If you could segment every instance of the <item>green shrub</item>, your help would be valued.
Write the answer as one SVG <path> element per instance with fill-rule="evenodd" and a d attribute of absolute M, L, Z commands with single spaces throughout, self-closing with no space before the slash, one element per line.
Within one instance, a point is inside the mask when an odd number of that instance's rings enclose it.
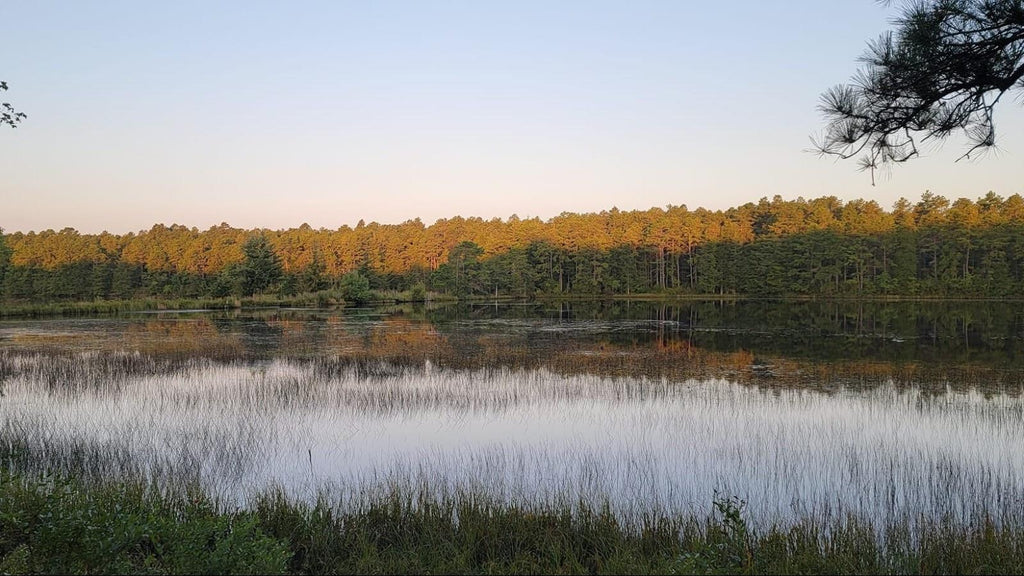
<path fill-rule="evenodd" d="M 260 529 L 250 513 L 220 514 L 210 502 L 201 501 L 185 506 L 155 491 L 128 484 L 88 487 L 71 481 L 43 479 L 32 482 L 6 476 L 0 485 L 0 565 L 5 573 L 284 573 L 290 555 L 286 543 L 267 536 Z"/>

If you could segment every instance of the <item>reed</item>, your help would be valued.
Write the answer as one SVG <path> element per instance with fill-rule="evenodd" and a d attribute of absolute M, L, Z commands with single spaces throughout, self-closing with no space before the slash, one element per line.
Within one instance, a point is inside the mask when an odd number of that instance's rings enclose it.
<path fill-rule="evenodd" d="M 500 367 L 471 370 L 347 357 L 227 361 L 122 353 L 34 354 L 0 350 L 0 372 L 5 406 L 0 423 L 0 457 L 19 473 L 57 472 L 91 482 L 133 477 L 168 488 L 192 482 L 224 501 L 238 504 L 276 485 L 297 501 L 331 490 L 339 503 L 357 507 L 364 486 L 385 485 L 408 492 L 423 486 L 438 494 L 472 492 L 521 508 L 605 504 L 627 526 L 648 514 L 675 515 L 709 503 L 717 490 L 744 497 L 751 527 L 796 525 L 808 518 L 824 525 L 849 517 L 880 529 L 896 519 L 910 527 L 941 521 L 968 527 L 985 518 L 1000 525 L 1024 526 L 1024 453 L 1005 449 L 1024 439 L 1024 396 L 966 390 L 927 393 L 890 384 L 867 389 L 839 387 L 828 391 L 753 386 L 730 381 L 559 374 L 547 370 Z"/>
<path fill-rule="evenodd" d="M 884 320 L 850 319 L 855 336 L 836 338 L 880 353 L 836 354 L 833 343 L 815 344 L 817 325 L 845 325 L 838 312 L 826 320 L 797 318 L 784 332 L 750 333 L 778 321 L 768 308 L 752 328 L 674 318 L 537 319 L 532 311 L 461 308 L 452 313 L 419 303 L 335 312 L 270 308 L 202 314 L 185 311 L 92 319 L 4 321 L 0 331 L 0 572 L 564 573 L 1021 573 L 1024 535 L 1024 453 L 1014 449 L 1024 437 L 1024 375 L 1012 340 L 984 338 L 955 325 L 964 349 L 945 345 L 941 337 L 907 343 Z M 807 341 L 793 353 L 773 353 L 782 334 Z M 926 328 L 938 336 L 946 329 L 933 323 Z"/>

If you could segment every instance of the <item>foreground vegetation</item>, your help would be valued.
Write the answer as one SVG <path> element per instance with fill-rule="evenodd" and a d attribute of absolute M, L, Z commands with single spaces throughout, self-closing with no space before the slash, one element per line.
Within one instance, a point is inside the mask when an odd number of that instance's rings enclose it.
<path fill-rule="evenodd" d="M 884 514 L 880 523 L 812 517 L 794 525 L 758 522 L 757 497 L 743 489 L 748 505 L 707 492 L 677 515 L 443 492 L 443 481 L 403 488 L 349 486 L 358 497 L 304 504 L 274 491 L 237 502 L 181 486 L 163 492 L 144 484 L 111 479 L 137 478 L 127 454 L 108 439 L 137 440 L 159 427 L 159 420 L 145 416 L 143 425 L 124 426 L 114 410 L 88 420 L 118 433 L 99 443 L 85 442 L 66 415 L 94 400 L 152 409 L 188 432 L 175 436 L 199 448 L 181 452 L 229 465 L 247 446 L 271 446 L 259 432 L 262 424 L 284 421 L 273 413 L 287 406 L 287 418 L 299 414 L 304 405 L 349 421 L 344 404 L 324 400 L 348 398 L 355 414 L 367 414 L 366 406 L 395 413 L 435 405 L 507 408 L 512 402 L 537 402 L 564 396 L 559 380 L 502 376 L 502 368 L 543 369 L 565 375 L 610 375 L 635 379 L 640 373 L 676 381 L 691 375 L 727 375 L 741 384 L 807 384 L 817 390 L 835 389 L 834 383 L 884 386 L 887 381 L 922 389 L 922 400 L 898 394 L 899 404 L 913 410 L 950 387 L 997 385 L 1020 393 L 1019 304 L 904 303 L 899 305 L 812 302 L 785 309 L 761 301 L 693 302 L 680 307 L 627 302 L 562 302 L 556 313 L 577 320 L 573 331 L 545 331 L 558 323 L 518 321 L 466 326 L 465 319 L 479 317 L 470 306 L 444 317 L 441 310 L 396 313 L 388 322 L 362 322 L 358 313 L 336 324 L 330 315 L 273 310 L 242 314 L 239 324 L 219 323 L 228 314 L 191 318 L 186 323 L 156 315 L 131 323 L 132 330 L 84 333 L 92 350 L 108 337 L 120 352 L 75 354 L 64 339 L 36 338 L 30 330 L 4 343 L 12 349 L 0 351 L 4 403 L 0 472 L 0 573 L 1024 573 L 1024 524 L 1019 509 L 1019 484 L 1002 482 L 984 467 L 969 467 L 994 482 L 953 482 L 953 461 L 941 454 L 933 501 L 955 509 L 958 502 L 980 500 L 984 486 L 996 486 L 1001 504 L 985 514 L 948 521 L 933 509 L 911 504 L 909 516 Z M 932 445 L 965 440 L 967 448 L 1011 455 L 1006 448 L 1020 437 L 1019 405 L 1006 398 L 995 403 L 1005 415 L 1007 435 L 973 434 L 954 422 L 955 437 L 898 413 L 884 421 L 928 431 Z M 572 378 L 570 385 L 586 403 L 621 390 L 668 400 L 682 390 L 656 379 L 642 386 L 611 387 L 594 376 Z M 713 412 L 722 422 L 720 430 L 751 433 L 740 411 L 715 402 Z M 676 486 L 700 476 L 700 465 L 691 458 L 669 478 Z M 630 331 L 613 332 L 585 319 L 641 320 Z M 889 477 L 895 482 L 923 484 L 930 476 L 905 467 Z M 774 474 L 751 466 L 763 484 L 793 481 L 792 473 Z M 521 306 L 495 313 L 499 319 L 528 319 L 537 313 Z M 60 426 L 21 426 L 46 421 L 17 415 L 28 405 Z M 33 450 L 14 433 L 59 449 L 48 453 Z M 777 414 L 787 391 L 766 392 Z M 210 426 L 246 442 L 217 442 Z M 184 419 L 174 408 L 215 409 Z M 802 463 L 800 473 L 823 475 L 824 467 Z M 292 358 L 254 368 L 247 359 Z M 41 470 L 62 470 L 76 479 L 40 476 Z M 79 322 L 48 324 L 49 337 Z M 53 404 L 24 401 L 26 388 Z M 345 357 L 322 358 L 323 350 L 345 350 Z M 419 386 L 410 389 L 399 376 L 411 373 Z M 320 473 L 321 458 L 309 454 L 309 467 Z M 670 411 L 677 422 L 692 422 L 685 412 Z M 96 462 L 115 474 L 90 474 Z M 169 469 L 170 484 L 188 476 Z M 55 345 L 59 352 L 20 352 Z M 225 405 L 244 425 L 231 425 Z M 195 459 L 186 459 L 190 471 L 204 467 Z M 827 494 L 842 494 L 842 486 L 832 483 Z M 243 475 L 233 485 L 250 486 Z M 158 385 L 140 386 L 150 376 Z M 810 414 L 828 414 L 811 405 Z"/>
<path fill-rule="evenodd" d="M 805 524 L 753 533 L 744 522 L 741 501 L 723 498 L 715 501 L 712 512 L 687 518 L 647 517 L 631 528 L 605 510 L 588 508 L 535 510 L 491 503 L 468 495 L 460 498 L 391 493 L 342 513 L 323 502 L 313 505 L 293 503 L 278 494 L 266 494 L 244 509 L 223 510 L 215 501 L 192 489 L 162 494 L 135 482 L 88 486 L 70 479 L 18 477 L 4 471 L 0 486 L 0 573 L 695 573 L 837 573 L 848 574 L 929 573 L 1024 574 L 1024 531 L 987 522 L 969 528 L 930 523 L 918 538 L 896 524 L 882 534 L 852 521 L 832 526 Z"/>

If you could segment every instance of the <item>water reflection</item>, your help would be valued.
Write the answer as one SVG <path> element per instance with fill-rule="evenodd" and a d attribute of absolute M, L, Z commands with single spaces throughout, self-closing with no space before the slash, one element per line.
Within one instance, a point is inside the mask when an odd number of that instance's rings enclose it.
<path fill-rule="evenodd" d="M 374 310 L 270 310 L 205 313 L 140 314 L 114 318 L 0 322 L 0 348 L 58 353 L 87 350 L 138 351 L 149 355 L 263 361 L 277 357 L 298 358 L 338 355 L 380 358 L 417 365 L 428 359 L 439 366 L 473 369 L 500 366 L 547 369 L 565 374 L 642 375 L 676 378 L 724 378 L 736 381 L 782 386 L 875 385 L 890 381 L 942 390 L 946 385 L 1014 391 L 1024 382 L 1024 303 L 866 303 L 696 302 L 680 304 L 612 302 L 490 304 L 436 307 L 401 306 Z"/>
<path fill-rule="evenodd" d="M 889 386 L 827 393 L 741 385 L 721 380 L 681 381 L 558 375 L 543 369 L 448 370 L 425 363 L 418 367 L 346 360 L 276 361 L 261 365 L 199 361 L 160 364 L 146 357 L 88 354 L 68 358 L 4 353 L 5 401 L 2 434 L 10 445 L 4 457 L 29 471 L 51 468 L 102 478 L 141 474 L 173 482 L 185 477 L 226 498 L 244 502 L 246 496 L 278 485 L 296 498 L 309 498 L 325 489 L 335 494 L 360 494 L 385 482 L 414 488 L 425 485 L 437 491 L 471 490 L 515 502 L 609 502 L 624 518 L 651 510 L 684 512 L 708 506 L 717 491 L 747 499 L 752 520 L 760 525 L 794 522 L 807 517 L 842 520 L 848 513 L 881 524 L 897 519 L 931 518 L 966 523 L 987 515 L 999 521 L 1024 522 L 1024 452 L 1015 449 L 1024 437 L 1024 397 L 949 391 L 931 395 Z"/>
<path fill-rule="evenodd" d="M 56 469 L 99 478 L 141 474 L 170 481 L 193 480 L 230 499 L 278 485 L 300 498 L 328 487 L 338 493 L 364 490 L 383 481 L 442 490 L 475 489 L 520 503 L 609 498 L 623 515 L 651 508 L 690 511 L 708 506 L 716 490 L 746 498 L 757 522 L 789 522 L 806 515 L 839 517 L 848 512 L 879 522 L 906 514 L 965 521 L 984 513 L 1024 524 L 1024 394 L 1024 303 L 781 303 L 742 301 L 669 304 L 646 302 L 529 303 L 349 310 L 286 310 L 141 314 L 120 317 L 0 322 L 0 457 L 26 470 Z"/>

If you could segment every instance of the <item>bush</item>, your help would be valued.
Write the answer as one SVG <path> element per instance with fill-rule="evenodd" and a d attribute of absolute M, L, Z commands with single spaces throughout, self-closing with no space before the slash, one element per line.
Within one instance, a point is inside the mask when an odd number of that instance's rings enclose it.
<path fill-rule="evenodd" d="M 371 298 L 370 284 L 368 279 L 363 276 L 357 271 L 353 271 L 344 275 L 340 281 L 340 290 L 345 301 L 360 305 L 367 303 Z"/>
<path fill-rule="evenodd" d="M 0 484 L 0 571 L 7 573 L 258 573 L 277 574 L 285 572 L 290 555 L 286 543 L 267 536 L 259 528 L 254 517 L 247 513 L 225 514 L 217 512 L 215 505 L 202 497 L 186 503 L 137 486 L 123 484 L 89 488 L 72 481 L 49 479 L 29 481 L 5 475 Z"/>
<path fill-rule="evenodd" d="M 417 302 L 422 302 L 426 300 L 427 294 L 426 286 L 422 283 L 417 283 L 411 288 L 410 295 L 410 301 Z"/>

